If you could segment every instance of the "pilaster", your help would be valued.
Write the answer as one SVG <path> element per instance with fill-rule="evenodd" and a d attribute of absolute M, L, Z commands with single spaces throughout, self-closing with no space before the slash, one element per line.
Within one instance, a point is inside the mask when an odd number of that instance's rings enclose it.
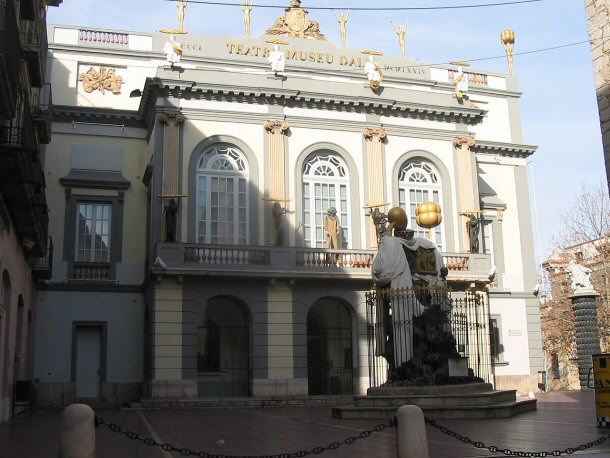
<path fill-rule="evenodd" d="M 469 136 L 458 136 L 453 139 L 454 152 L 456 167 L 456 176 L 458 204 L 458 212 L 462 215 L 468 218 L 473 212 L 480 212 L 478 188 L 478 176 L 476 168 L 476 161 L 475 156 L 471 148 L 475 146 L 475 139 Z M 460 230 L 462 243 L 460 247 L 462 251 L 469 251 L 470 247 L 469 233 L 466 229 L 466 224 L 468 220 L 463 220 L 463 224 L 460 225 Z"/>
<path fill-rule="evenodd" d="M 366 147 L 366 157 L 368 181 L 368 197 L 369 201 L 366 205 L 373 206 L 380 206 L 386 202 L 384 164 L 385 142 L 388 134 L 386 130 L 382 128 L 365 128 L 363 133 Z M 377 247 L 377 238 L 376 229 L 372 223 L 369 230 L 370 232 L 370 245 L 373 249 Z"/>
<path fill-rule="evenodd" d="M 290 126 L 285 120 L 267 120 L 264 126 L 267 133 L 268 163 L 267 171 L 268 179 L 268 190 L 266 198 L 267 202 L 266 209 L 267 221 L 269 221 L 268 227 L 273 228 L 273 238 L 269 241 L 278 245 L 283 245 L 284 239 L 282 231 L 285 221 L 285 213 L 274 214 L 272 206 L 276 203 L 285 211 L 286 193 L 286 185 L 285 178 L 286 174 L 285 163 L 285 134 L 288 130 Z M 272 231 L 266 231 L 268 234 Z"/>

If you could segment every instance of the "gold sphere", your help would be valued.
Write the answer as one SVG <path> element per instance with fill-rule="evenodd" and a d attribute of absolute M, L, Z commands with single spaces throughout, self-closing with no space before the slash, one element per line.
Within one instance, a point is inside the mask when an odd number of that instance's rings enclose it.
<path fill-rule="evenodd" d="M 442 221 L 441 207 L 438 203 L 432 202 L 422 202 L 416 209 L 416 220 L 417 224 L 421 227 L 428 228 L 432 228 L 438 226 Z"/>
<path fill-rule="evenodd" d="M 501 32 L 501 40 L 504 45 L 514 45 L 515 41 L 515 34 L 513 30 L 505 30 Z"/>
<path fill-rule="evenodd" d="M 392 207 L 388 212 L 388 223 L 395 223 L 394 228 L 397 230 L 403 230 L 407 228 L 408 224 L 408 218 L 405 210 L 400 207 Z"/>

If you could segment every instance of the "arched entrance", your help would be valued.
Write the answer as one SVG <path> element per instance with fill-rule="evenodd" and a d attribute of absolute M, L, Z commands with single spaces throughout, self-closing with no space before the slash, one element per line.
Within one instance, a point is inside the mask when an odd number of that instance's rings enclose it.
<path fill-rule="evenodd" d="M 197 353 L 198 395 L 203 397 L 208 396 L 248 396 L 250 392 L 250 322 L 249 317 L 243 305 L 233 299 L 225 297 L 216 297 L 211 299 L 203 306 L 198 325 L 198 349 Z"/>
<path fill-rule="evenodd" d="M 307 319 L 308 345 L 307 349 L 308 367 L 308 391 L 310 395 L 330 395 L 353 394 L 353 377 L 351 320 L 347 308 L 336 300 L 328 298 L 318 301 L 310 308 Z"/>

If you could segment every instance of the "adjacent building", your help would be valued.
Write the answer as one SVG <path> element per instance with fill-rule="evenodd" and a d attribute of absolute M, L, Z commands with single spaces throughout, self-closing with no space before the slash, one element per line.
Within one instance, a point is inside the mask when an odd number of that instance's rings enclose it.
<path fill-rule="evenodd" d="M 610 23 L 608 19 L 608 2 L 605 0 L 584 0 L 587 17 L 587 22 L 591 47 L 591 52 L 601 130 L 608 186 L 610 192 L 610 136 L 609 132 L 610 120 L 610 57 L 605 42 L 605 38 L 610 30 Z"/>
<path fill-rule="evenodd" d="M 431 237 L 442 251 L 453 289 L 475 291 L 485 304 L 490 324 L 489 378 L 500 388 L 534 389 L 542 358 L 538 302 L 533 293 L 536 280 L 525 160 L 536 148 L 523 144 L 519 108 L 520 93 L 513 76 L 467 70 L 470 86 L 466 97 L 460 98 L 453 81 L 458 69 L 339 48 L 328 42 L 295 1 L 262 38 L 191 36 L 54 26 L 49 28 L 54 105 L 53 137 L 45 172 L 55 252 L 52 277 L 39 296 L 35 374 L 39 404 L 63 405 L 76 398 L 97 399 L 102 404 L 118 405 L 145 397 L 286 396 L 363 393 L 370 384 L 365 293 L 373 287 L 369 271 L 378 240 L 369 214 L 374 208 L 405 207 L 418 236 Z M 416 226 L 414 210 L 424 200 L 440 203 L 444 221 L 431 231 Z M 338 247 L 326 248 L 325 215 L 334 206 L 342 228 Z M 373 61 L 381 84 L 372 84 L 363 68 Z M 283 55 L 284 67 L 272 69 L 267 58 L 275 51 Z M 290 13 L 305 19 L 286 29 Z"/>
<path fill-rule="evenodd" d="M 7 420 L 16 413 L 20 402 L 28 402 L 33 368 L 33 335 L 36 316 L 37 282 L 51 277 L 52 244 L 48 238 L 48 211 L 46 200 L 44 171 L 45 149 L 51 138 L 52 104 L 51 89 L 45 78 L 47 64 L 46 11 L 48 6 L 58 6 L 62 0 L 5 0 L 0 5 L 0 421 Z"/>

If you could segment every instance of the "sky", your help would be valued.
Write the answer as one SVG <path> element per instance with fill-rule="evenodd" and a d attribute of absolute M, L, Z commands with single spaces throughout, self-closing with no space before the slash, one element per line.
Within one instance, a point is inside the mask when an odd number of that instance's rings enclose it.
<path fill-rule="evenodd" d="M 386 11 L 351 11 L 347 27 L 347 47 L 354 50 L 373 49 L 394 56 L 400 56 L 398 40 L 390 22 L 408 24 L 406 40 L 407 58 L 430 64 L 447 63 L 453 61 L 471 61 L 470 71 L 508 72 L 506 58 L 500 39 L 501 30 L 510 29 L 515 31 L 514 70 L 522 96 L 520 101 L 524 144 L 538 146 L 536 153 L 528 159 L 528 173 L 532 209 L 534 241 L 538 263 L 551 255 L 550 239 L 559 229 L 560 214 L 568 209 L 584 186 L 593 187 L 606 182 L 600 130 L 584 4 L 585 0 L 542 0 L 502 6 L 463 8 L 454 7 L 506 2 L 511 0 L 390 0 L 373 2 L 360 0 L 302 0 L 302 6 L 309 9 L 309 19 L 319 21 L 321 31 L 331 43 L 341 46 L 338 22 L 332 11 L 313 9 L 317 7 L 332 8 L 345 12 L 348 8 L 453 7 L 424 10 Z M 121 31 L 155 32 L 162 28 L 178 28 L 177 9 L 173 0 L 64 0 L 59 8 L 49 7 L 48 24 L 75 25 Z M 192 35 L 244 36 L 243 16 L 237 0 L 215 0 L 235 4 L 231 6 L 190 3 L 186 9 L 185 28 Z M 281 15 L 290 0 L 256 0 L 251 21 L 251 37 L 259 37 Z M 262 5 L 274 5 L 278 8 L 266 8 Z M 534 52 L 555 47 L 559 49 Z"/>

